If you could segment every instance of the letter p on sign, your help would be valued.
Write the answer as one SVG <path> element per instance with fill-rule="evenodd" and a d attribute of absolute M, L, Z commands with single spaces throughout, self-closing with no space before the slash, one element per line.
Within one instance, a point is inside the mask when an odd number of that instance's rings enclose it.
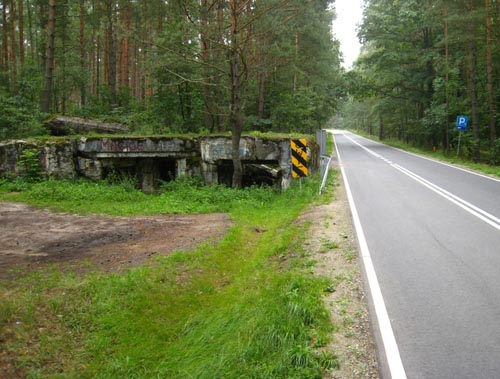
<path fill-rule="evenodd" d="M 457 118 L 456 125 L 458 130 L 461 131 L 465 131 L 467 130 L 468 122 L 468 118 L 467 116 L 459 115 Z"/>

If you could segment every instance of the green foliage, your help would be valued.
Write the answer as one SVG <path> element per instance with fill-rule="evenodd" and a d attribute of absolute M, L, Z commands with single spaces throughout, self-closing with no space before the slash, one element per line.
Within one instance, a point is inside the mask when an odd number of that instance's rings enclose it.
<path fill-rule="evenodd" d="M 14 178 L 0 178 L 0 195 L 5 194 L 8 198 L 9 193 L 27 191 L 31 189 L 31 183 L 25 180 L 20 177 Z"/>
<path fill-rule="evenodd" d="M 42 124 L 38 118 L 39 114 L 38 106 L 37 106 L 27 99 L 19 96 L 13 97 L 8 97 L 0 93 L 0 140 L 22 138 L 30 136 L 36 136 L 45 133 L 45 131 Z"/>
<path fill-rule="evenodd" d="M 40 181 L 43 177 L 42 169 L 40 165 L 39 151 L 36 149 L 24 149 L 21 154 L 19 158 L 19 165 L 21 169 L 21 178 L 28 182 L 36 182 Z"/>
<path fill-rule="evenodd" d="M 341 72 L 338 41 L 332 40 L 330 28 L 334 15 L 332 1 L 318 0 L 308 2 L 293 0 L 282 2 L 275 0 L 256 1 L 238 11 L 240 40 L 235 47 L 229 38 L 231 21 L 230 7 L 222 1 L 204 4 L 196 1 L 109 1 L 101 7 L 89 0 L 58 2 L 55 6 L 56 15 L 54 56 L 57 63 L 51 76 L 46 76 L 46 61 L 48 9 L 24 0 L 24 18 L 29 17 L 29 30 L 23 30 L 24 49 L 19 51 L 14 64 L 9 57 L 0 75 L 0 108 L 7 110 L 0 115 L 0 139 L 25 137 L 44 133 L 38 120 L 51 116 L 47 114 L 40 115 L 39 106 L 45 85 L 51 77 L 50 112 L 118 122 L 128 125 L 132 132 L 144 134 L 219 132 L 230 130 L 231 84 L 231 68 L 227 57 L 234 47 L 242 69 L 241 84 L 242 115 L 247 129 L 307 132 L 323 126 L 335 111 L 345 91 Z M 16 25 L 15 40 L 21 39 L 21 26 L 28 27 L 27 19 L 22 25 L 17 11 L 12 22 Z M 15 98 L 29 99 L 29 106 L 9 99 Z M 117 10 L 117 17 L 108 18 L 108 8 Z"/>
<path fill-rule="evenodd" d="M 255 188 L 242 191 L 240 197 L 231 201 L 230 210 L 234 225 L 218 245 L 205 245 L 194 251 L 177 253 L 157 259 L 146 266 L 115 274 L 96 273 L 84 275 L 63 274 L 55 267 L 53 271 L 41 272 L 0 287 L 0 331 L 4 337 L 0 343 L 16 368 L 40 378 L 70 378 L 77 377 L 110 378 L 188 377 L 197 378 L 215 377 L 220 378 L 321 378 L 324 370 L 334 370 L 339 364 L 336 355 L 319 350 L 315 341 L 327 342 L 332 326 L 322 299 L 328 280 L 312 276 L 308 267 L 308 257 L 295 253 L 300 243 L 298 229 L 294 221 L 301 210 L 316 199 L 318 179 L 305 181 L 301 192 L 296 185 L 281 195 L 269 189 Z M 77 191 L 92 209 L 92 203 L 102 204 L 108 192 L 119 192 L 118 187 L 101 184 L 80 183 L 63 183 L 61 187 L 50 187 L 55 183 L 47 182 L 48 192 L 55 191 L 61 199 L 63 188 L 73 200 Z M 185 192 L 203 195 L 204 191 L 198 183 L 188 181 L 165 184 L 163 193 L 177 193 L 183 198 Z M 224 209 L 230 198 L 239 192 L 229 189 L 227 194 L 214 195 L 207 201 L 216 202 L 217 209 Z M 159 196 L 148 196 L 149 204 L 154 208 Z M 121 214 L 128 214 L 128 209 L 122 204 Z M 222 192 L 222 188 L 216 187 L 207 192 Z M 255 233 L 256 227 L 266 232 Z"/>
<path fill-rule="evenodd" d="M 491 43 L 492 65 L 491 75 L 494 101 L 489 103 L 487 36 L 489 19 L 494 26 L 499 21 L 498 4 L 490 2 L 491 8 L 488 13 L 485 2 L 475 4 L 471 11 L 465 2 L 400 0 L 371 0 L 366 3 L 363 22 L 359 29 L 364 45 L 364 50 L 355 67 L 346 77 L 352 98 L 344 105 L 343 115 L 349 127 L 390 139 L 398 139 L 415 146 L 426 148 L 441 148 L 447 153 L 457 149 L 455 118 L 463 113 L 470 116 L 470 135 L 465 136 L 464 151 L 475 159 L 479 150 L 488 158 L 485 145 L 494 146 L 493 136 L 499 132 L 498 126 L 488 126 L 490 119 L 497 117 L 498 99 L 496 93 L 496 84 L 500 76 L 495 61 L 500 52 L 497 44 Z M 473 113 L 471 74 L 474 68 L 477 104 Z M 360 109 L 365 109 L 365 116 L 359 114 Z"/>
<path fill-rule="evenodd" d="M 279 125 L 281 131 L 286 132 L 310 131 L 314 129 L 314 121 L 312 117 L 315 113 L 315 104 L 312 91 L 310 88 L 301 88 L 295 93 L 286 93 L 281 96 L 273 114 L 273 124 Z"/>
<path fill-rule="evenodd" d="M 500 139 L 496 139 L 494 142 L 493 146 L 491 147 L 490 158 L 490 164 L 495 165 L 500 165 Z"/>
<path fill-rule="evenodd" d="M 9 199 L 15 199 L 26 202 L 39 207 L 45 207 L 59 211 L 66 211 L 82 213 L 95 213 L 115 215 L 162 214 L 228 212 L 240 203 L 251 204 L 257 209 L 261 209 L 267 201 L 274 196 L 275 189 L 255 187 L 237 190 L 221 185 L 204 186 L 199 179 L 181 178 L 174 181 L 164 183 L 159 193 L 154 195 L 147 195 L 137 188 L 136 178 L 111 175 L 106 182 L 94 182 L 85 180 L 67 181 L 51 180 L 33 184 L 25 191 L 15 195 L 9 195 Z"/>

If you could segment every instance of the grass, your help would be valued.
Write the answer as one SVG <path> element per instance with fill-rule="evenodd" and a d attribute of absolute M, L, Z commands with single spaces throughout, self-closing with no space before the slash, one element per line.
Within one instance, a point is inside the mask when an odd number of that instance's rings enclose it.
<path fill-rule="evenodd" d="M 332 155 L 333 154 L 335 149 L 334 147 L 334 143 L 333 134 L 331 133 L 327 133 L 327 153 L 328 155 Z"/>
<path fill-rule="evenodd" d="M 193 251 L 177 253 L 156 259 L 154 264 L 120 273 L 108 274 L 98 272 L 82 275 L 61 272 L 55 267 L 9 282 L 1 283 L 0 291 L 0 363 L 13 377 L 40 378 L 311 378 L 321 378 L 324 371 L 338 368 L 338 357 L 322 348 L 327 344 L 332 325 L 322 299 L 332 282 L 311 273 L 309 259 L 301 249 L 303 230 L 295 221 L 300 212 L 311 203 L 324 200 L 317 197 L 318 179 L 304 181 L 301 192 L 296 186 L 281 194 L 270 189 L 254 188 L 242 191 L 212 187 L 205 188 L 192 183 L 174 184 L 157 195 L 144 195 L 132 189 L 124 190 L 115 185 L 80 182 L 47 182 L 29 185 L 17 194 L 5 182 L 0 185 L 0 198 L 26 202 L 38 206 L 50 206 L 58 210 L 85 213 L 98 211 L 119 215 L 179 212 L 228 211 L 235 224 L 218 245 L 204 245 Z M 186 199 L 197 199 L 186 205 Z"/>
<path fill-rule="evenodd" d="M 55 211 L 72 212 L 82 214 L 104 214 L 118 216 L 167 214 L 182 214 L 228 212 L 240 203 L 259 208 L 276 194 L 273 190 L 258 188 L 235 191 L 222 185 L 204 186 L 198 180 L 187 179 L 166 183 L 157 195 L 148 195 L 136 189 L 133 182 L 126 180 L 120 183 L 93 182 L 85 180 L 69 181 L 52 180 L 33 183 L 26 183 L 22 181 L 0 181 L 0 200 L 19 201 L 38 207 L 48 208 Z"/>

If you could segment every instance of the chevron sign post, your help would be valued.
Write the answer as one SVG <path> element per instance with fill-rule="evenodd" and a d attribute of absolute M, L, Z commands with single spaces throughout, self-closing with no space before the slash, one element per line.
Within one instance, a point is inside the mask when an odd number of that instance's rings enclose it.
<path fill-rule="evenodd" d="M 296 139 L 290 141 L 291 150 L 292 166 L 292 178 L 299 178 L 306 177 L 310 174 L 307 166 L 308 157 L 307 146 L 307 139 Z"/>

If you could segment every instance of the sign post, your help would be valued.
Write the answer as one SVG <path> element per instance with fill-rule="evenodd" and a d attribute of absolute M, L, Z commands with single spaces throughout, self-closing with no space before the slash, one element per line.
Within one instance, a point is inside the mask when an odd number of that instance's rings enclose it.
<path fill-rule="evenodd" d="M 457 158 L 459 155 L 461 141 L 461 137 L 462 133 L 463 132 L 467 130 L 468 122 L 468 116 L 460 115 L 457 117 L 456 125 L 459 132 L 459 137 L 457 151 Z"/>

